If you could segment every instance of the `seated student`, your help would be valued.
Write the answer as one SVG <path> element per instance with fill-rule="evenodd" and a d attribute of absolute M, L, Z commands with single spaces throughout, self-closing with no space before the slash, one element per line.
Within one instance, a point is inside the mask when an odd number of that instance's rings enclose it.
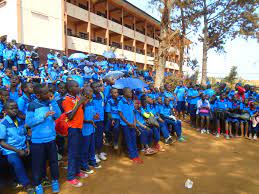
<path fill-rule="evenodd" d="M 15 101 L 17 101 L 20 96 L 21 93 L 19 85 L 20 84 L 20 80 L 18 76 L 12 76 L 10 80 L 10 86 L 9 90 L 10 98 L 11 99 Z"/>
<path fill-rule="evenodd" d="M 18 71 L 18 67 L 16 66 L 12 66 L 12 74 L 18 76 L 22 77 L 22 76 L 21 72 Z"/>
<path fill-rule="evenodd" d="M 102 92 L 101 91 L 102 84 L 98 82 L 94 82 L 90 84 L 93 90 L 93 102 L 95 106 L 95 114 L 94 118 L 95 124 L 97 127 L 95 133 L 95 138 L 96 159 L 97 163 L 101 162 L 101 160 L 107 160 L 106 154 L 103 151 L 102 153 L 103 143 L 104 124 L 104 96 Z"/>
<path fill-rule="evenodd" d="M 221 130 L 225 124 L 225 116 L 228 106 L 228 101 L 227 101 L 225 93 L 223 93 L 219 96 L 221 97 L 217 100 L 216 100 L 214 108 L 216 119 L 216 124 L 217 130 L 216 137 L 219 138 L 220 136 Z M 225 129 L 226 135 L 230 135 L 228 133 L 228 128 Z"/>
<path fill-rule="evenodd" d="M 185 139 L 182 135 L 182 131 L 181 122 L 182 121 L 178 120 L 174 117 L 172 107 L 170 105 L 170 100 L 167 98 L 165 98 L 164 103 L 160 111 L 161 118 L 164 120 L 167 125 L 173 125 L 173 127 L 175 131 L 178 138 L 178 141 L 183 142 L 185 141 Z"/>
<path fill-rule="evenodd" d="M 147 94 L 148 97 L 154 99 L 156 99 L 158 96 L 158 94 L 155 90 L 154 84 L 152 83 L 150 84 L 149 85 L 149 90 Z"/>
<path fill-rule="evenodd" d="M 160 129 L 164 138 L 166 146 L 167 145 L 169 145 L 173 143 L 172 137 L 170 135 L 167 124 L 162 119 L 157 111 L 156 107 L 155 107 L 153 99 L 146 96 L 142 96 L 141 103 L 141 112 L 144 117 L 144 118 L 148 119 L 152 116 L 156 118 L 154 119 L 157 119 L 159 126 L 153 126 L 151 127 L 153 131 L 155 141 L 154 148 L 155 149 L 156 149 L 159 151 L 164 151 L 163 148 L 161 148 L 158 142 L 159 142 L 160 138 Z"/>
<path fill-rule="evenodd" d="M 201 121 L 201 134 L 205 133 L 209 134 L 210 133 L 209 130 L 209 126 L 210 122 L 209 124 L 210 116 L 210 104 L 208 100 L 206 99 L 206 95 L 202 94 L 201 93 L 201 98 L 202 99 L 198 100 L 197 105 L 197 115 L 200 117 Z M 204 123 L 206 120 L 206 124 Z"/>
<path fill-rule="evenodd" d="M 64 111 L 68 116 L 68 122 L 69 126 L 68 133 L 68 165 L 67 178 L 67 182 L 73 186 L 77 187 L 81 187 L 83 184 L 75 177 L 84 178 L 88 177 L 87 173 L 80 172 L 80 164 L 81 160 L 80 155 L 82 135 L 81 130 L 83 126 L 83 120 L 84 120 L 83 116 L 84 114 L 83 109 L 83 105 L 87 99 L 83 96 L 79 97 L 78 95 L 80 91 L 79 85 L 76 81 L 72 80 L 67 80 L 66 84 L 67 94 L 64 101 L 62 102 L 62 106 L 64 110 Z"/>
<path fill-rule="evenodd" d="M 57 149 L 55 139 L 56 137 L 55 124 L 54 120 L 58 118 L 61 114 L 61 112 L 56 101 L 50 98 L 49 91 L 47 86 L 43 84 L 34 84 L 34 92 L 37 98 L 32 102 L 29 105 L 27 110 L 25 123 L 31 128 L 31 141 L 32 167 L 32 171 L 36 194 L 44 194 L 43 188 L 41 184 L 42 177 L 42 173 L 46 167 L 46 160 L 49 159 L 50 168 L 52 179 L 52 192 L 56 193 L 60 191 L 58 180 L 59 176 L 58 162 L 57 153 Z"/>
<path fill-rule="evenodd" d="M 30 153 L 29 144 L 26 139 L 26 131 L 23 124 L 17 116 L 18 112 L 18 107 L 15 101 L 10 100 L 5 104 L 4 111 L 6 112 L 6 116 L 4 118 L 1 122 L 0 127 L 0 140 L 1 150 L 6 157 L 8 161 L 13 168 L 17 179 L 20 184 L 26 189 L 29 194 L 34 192 L 30 185 L 30 181 L 28 177 L 24 166 L 23 161 Z"/>
<path fill-rule="evenodd" d="M 5 75 L 5 69 L 3 63 L 0 62 L 0 76 L 2 79 Z"/>
<path fill-rule="evenodd" d="M 137 99 L 134 103 L 135 110 L 134 111 L 136 118 L 136 126 L 140 133 L 140 141 L 142 149 L 143 152 L 144 150 L 145 155 L 151 155 L 157 153 L 157 149 L 153 149 L 149 146 L 153 143 L 153 130 L 149 127 L 146 124 L 145 119 L 141 113 L 140 106 L 141 106 L 139 101 Z M 158 138 L 154 140 L 154 144 L 156 144 L 158 143 L 160 138 Z M 156 130 L 157 135 L 155 136 L 160 137 L 159 132 L 160 131 Z"/>
<path fill-rule="evenodd" d="M 132 99 L 132 91 L 131 89 L 127 87 L 123 89 L 123 96 L 118 105 L 118 110 L 120 118 L 120 124 L 123 130 L 124 135 L 129 154 L 130 159 L 135 163 L 143 163 L 143 162 L 140 158 L 137 150 L 136 139 L 136 120 L 134 112 L 134 105 Z"/>
<path fill-rule="evenodd" d="M 4 105 L 9 99 L 9 92 L 5 89 L 0 89 L 0 118 L 2 119 L 4 116 L 3 109 Z"/>
<path fill-rule="evenodd" d="M 243 108 L 243 104 L 239 101 L 238 100 L 236 96 L 234 96 L 232 100 L 228 102 L 228 112 L 232 113 L 228 115 L 226 122 L 226 128 L 228 128 L 229 134 L 230 135 L 226 134 L 226 138 L 229 139 L 229 137 L 233 137 L 232 130 L 232 126 L 234 123 L 235 129 L 235 136 L 238 137 L 239 128 L 240 124 L 240 119 L 235 117 L 235 115 L 241 115 L 242 113 Z M 244 135 L 244 131 L 241 131 L 241 135 L 243 136 Z"/>
<path fill-rule="evenodd" d="M 110 129 L 112 129 L 113 139 L 113 145 L 115 150 L 119 149 L 118 148 L 118 144 L 120 125 L 120 117 L 118 113 L 118 104 L 121 98 L 119 96 L 118 90 L 114 88 L 112 88 L 110 92 L 111 92 L 111 98 L 109 99 L 108 100 L 106 104 L 105 111 L 107 115 L 106 130 L 107 131 Z"/>
<path fill-rule="evenodd" d="M 3 78 L 3 85 L 7 88 L 11 87 L 10 86 L 10 80 L 12 76 L 12 70 L 10 69 L 5 69 L 5 76 Z"/>
<path fill-rule="evenodd" d="M 101 168 L 101 164 L 100 166 L 96 161 L 95 156 L 95 130 L 96 126 L 94 122 L 94 110 L 93 95 L 93 91 L 91 87 L 85 87 L 83 90 L 82 95 L 86 97 L 89 101 L 85 104 L 84 111 L 84 122 L 82 131 L 82 135 L 81 156 L 81 171 L 85 172 L 88 174 L 92 174 L 94 171 L 89 168 L 89 164 L 95 168 Z"/>

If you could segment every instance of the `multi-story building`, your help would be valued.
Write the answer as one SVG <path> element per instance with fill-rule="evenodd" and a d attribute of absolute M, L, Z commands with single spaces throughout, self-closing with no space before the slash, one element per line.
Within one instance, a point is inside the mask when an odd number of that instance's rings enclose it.
<path fill-rule="evenodd" d="M 140 9 L 125 0 L 32 0 L 0 0 L 0 35 L 8 34 L 8 40 L 15 39 L 20 43 L 28 45 L 36 45 L 43 48 L 64 51 L 69 54 L 73 52 L 82 52 L 102 55 L 104 51 L 114 48 L 117 55 L 125 56 L 126 60 L 134 62 L 141 68 L 150 68 L 154 67 L 155 56 L 157 55 L 159 43 L 158 39 L 160 30 L 160 25 L 159 21 Z M 179 43 L 176 43 L 175 51 L 170 57 L 166 65 L 167 69 L 178 70 L 179 56 Z"/>

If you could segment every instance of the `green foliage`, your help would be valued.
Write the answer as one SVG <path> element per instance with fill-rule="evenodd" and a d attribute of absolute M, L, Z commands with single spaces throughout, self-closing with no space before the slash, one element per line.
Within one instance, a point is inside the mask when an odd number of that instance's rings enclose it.
<path fill-rule="evenodd" d="M 231 86 L 236 83 L 237 79 L 238 79 L 237 66 L 232 66 L 228 76 L 227 75 L 224 79 L 224 81 L 228 82 Z"/>

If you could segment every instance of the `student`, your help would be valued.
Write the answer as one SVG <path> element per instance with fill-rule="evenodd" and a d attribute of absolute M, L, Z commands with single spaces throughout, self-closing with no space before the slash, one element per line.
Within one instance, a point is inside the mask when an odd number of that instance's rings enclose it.
<path fill-rule="evenodd" d="M 18 76 L 12 76 L 10 80 L 10 89 L 9 87 L 10 99 L 11 99 L 15 101 L 17 101 L 20 96 L 20 89 L 18 85 L 19 85 L 20 81 Z"/>
<path fill-rule="evenodd" d="M 28 67 L 24 70 L 23 70 L 22 74 L 24 77 L 25 78 L 31 78 L 35 76 L 35 74 L 33 64 L 30 63 L 26 66 Z"/>
<path fill-rule="evenodd" d="M 147 126 L 144 118 L 142 114 L 141 113 L 140 106 L 141 106 L 139 101 L 137 99 L 134 103 L 135 110 L 134 111 L 136 119 L 136 124 L 138 131 L 139 129 L 140 135 L 140 142 L 142 147 L 142 151 L 146 154 L 144 155 L 151 155 L 157 153 L 157 150 L 151 148 L 150 145 L 152 144 L 153 140 L 153 130 L 149 127 Z M 154 144 L 158 143 L 159 139 L 154 142 L 154 143 Z M 157 129 L 157 131 L 159 137 L 159 133 Z"/>
<path fill-rule="evenodd" d="M 4 49 L 3 53 L 4 67 L 6 68 L 10 68 L 14 65 L 14 61 L 15 55 L 14 51 L 13 51 L 11 43 L 7 43 L 7 47 Z"/>
<path fill-rule="evenodd" d="M 0 62 L 0 78 L 2 78 L 6 75 L 5 74 L 4 64 Z"/>
<path fill-rule="evenodd" d="M 65 99 L 62 104 L 65 113 L 67 113 L 68 119 L 68 125 L 70 126 L 68 130 L 68 161 L 67 182 L 69 183 L 73 186 L 77 187 L 81 187 L 83 184 L 75 177 L 84 178 L 88 177 L 87 173 L 80 172 L 80 164 L 81 160 L 80 156 L 81 144 L 82 135 L 81 130 L 83 126 L 84 114 L 83 109 L 83 105 L 86 100 L 87 99 L 83 96 L 79 97 L 78 95 L 80 91 L 79 85 L 76 81 L 72 80 L 68 80 L 66 84 L 66 88 L 68 93 L 65 98 Z"/>
<path fill-rule="evenodd" d="M 59 175 L 58 162 L 57 153 L 57 149 L 55 139 L 56 137 L 55 124 L 54 120 L 58 118 L 61 114 L 61 112 L 56 101 L 50 98 L 49 91 L 46 85 L 42 84 L 34 84 L 34 92 L 37 98 L 32 102 L 29 105 L 27 110 L 25 124 L 31 128 L 31 143 L 32 165 L 32 171 L 36 194 L 44 194 L 43 188 L 41 184 L 42 176 L 42 171 L 43 173 L 46 166 L 46 160 L 49 159 L 50 168 L 52 179 L 52 192 L 57 194 L 60 190 L 58 181 Z"/>
<path fill-rule="evenodd" d="M 26 58 L 25 45 L 22 44 L 22 46 L 21 44 L 17 53 L 17 57 L 18 69 L 19 71 L 23 71 L 25 69 L 26 65 Z"/>
<path fill-rule="evenodd" d="M 84 112 L 84 122 L 82 132 L 82 136 L 81 157 L 81 169 L 82 171 L 87 173 L 88 174 L 92 174 L 94 171 L 89 168 L 89 164 L 95 168 L 101 168 L 101 165 L 98 164 L 95 159 L 95 130 L 96 126 L 94 122 L 94 112 L 95 107 L 93 101 L 93 91 L 91 87 L 84 87 L 82 95 L 86 97 L 88 101 L 85 105 Z"/>
<path fill-rule="evenodd" d="M 253 116 L 254 112 L 251 108 L 250 104 L 252 103 L 249 104 L 249 100 L 246 98 L 245 97 L 243 108 L 243 113 L 248 113 L 250 117 L 249 120 L 244 120 L 240 123 L 241 133 L 243 130 L 245 134 L 245 138 L 248 138 L 249 129 L 250 129 L 251 122 L 250 118 Z"/>
<path fill-rule="evenodd" d="M 0 63 L 3 63 L 3 52 L 6 47 L 6 42 L 5 44 L 6 40 L 6 36 L 2 36 L 1 38 L 0 36 Z"/>
<path fill-rule="evenodd" d="M 138 154 L 136 142 L 136 120 L 134 112 L 134 105 L 132 99 L 132 91 L 131 89 L 127 87 L 123 89 L 123 96 L 118 105 L 118 110 L 120 118 L 120 123 L 122 127 L 124 135 L 130 158 L 133 162 L 138 164 L 143 163 Z"/>
<path fill-rule="evenodd" d="M 7 90 L 2 88 L 1 90 L 0 88 L 0 114 L 1 112 L 0 117 L 3 118 L 3 111 L 4 105 L 9 99 L 10 98 L 9 93 Z"/>
<path fill-rule="evenodd" d="M 31 57 L 32 63 L 35 69 L 38 69 L 39 67 L 40 61 L 38 51 L 39 48 L 35 46 L 34 48 L 33 46 L 33 49 L 31 53 Z"/>
<path fill-rule="evenodd" d="M 3 79 L 3 85 L 7 88 L 11 87 L 10 86 L 10 80 L 12 76 L 12 70 L 7 68 L 6 70 L 5 68 L 5 75 Z"/>
<path fill-rule="evenodd" d="M 30 185 L 30 181 L 27 175 L 23 162 L 27 157 L 30 153 L 29 144 L 26 138 L 26 131 L 23 124 L 17 116 L 18 112 L 18 107 L 15 101 L 10 100 L 6 103 L 4 108 L 6 115 L 1 122 L 0 127 L 0 142 L 2 154 L 6 156 L 9 163 L 12 167 L 14 171 L 19 183 L 26 189 L 28 194 L 34 192 Z"/>
<path fill-rule="evenodd" d="M 98 163 L 102 160 L 107 160 L 106 154 L 104 152 L 100 152 L 102 151 L 103 143 L 104 123 L 104 96 L 102 92 L 101 91 L 102 84 L 98 82 L 94 82 L 90 84 L 93 90 L 93 101 L 95 108 L 95 114 L 94 119 L 96 127 L 97 127 L 95 133 L 95 137 L 96 159 L 97 163 Z"/>
<path fill-rule="evenodd" d="M 209 100 L 214 94 L 215 96 L 215 91 L 212 89 L 210 83 L 209 85 L 208 83 L 207 88 L 204 92 L 204 94 L 209 96 Z"/>
<path fill-rule="evenodd" d="M 206 94 L 201 94 L 201 98 L 202 99 L 198 100 L 197 105 L 197 113 L 199 116 L 201 120 L 201 131 L 200 129 L 201 134 L 205 133 L 209 134 L 210 133 L 209 130 L 210 113 L 210 104 L 208 100 L 205 98 L 209 96 L 204 95 Z M 205 123 L 206 121 L 206 125 Z"/>
<path fill-rule="evenodd" d="M 176 87 L 175 91 L 174 89 L 174 94 L 176 94 L 177 100 L 177 105 L 176 109 L 178 113 L 178 117 L 181 118 L 181 112 L 184 120 L 185 116 L 185 113 L 184 115 L 185 109 L 185 94 L 187 90 L 187 88 L 183 85 L 183 81 L 180 81 L 180 85 Z"/>
<path fill-rule="evenodd" d="M 170 100 L 167 98 L 165 98 L 163 107 L 162 108 L 160 111 L 161 118 L 164 120 L 167 125 L 173 125 L 173 127 L 175 131 L 178 138 L 178 141 L 183 142 L 185 141 L 185 139 L 182 135 L 182 132 L 181 121 L 176 119 L 173 114 L 172 107 L 170 105 Z"/>
<path fill-rule="evenodd" d="M 105 87 L 104 92 L 105 102 L 106 102 L 110 99 L 111 95 L 112 84 L 113 86 L 115 82 L 114 81 L 112 78 L 108 78 L 106 81 L 107 85 Z"/>
<path fill-rule="evenodd" d="M 48 68 L 51 68 L 53 65 L 55 61 L 55 56 L 53 52 L 53 50 L 50 50 L 47 56 L 47 60 Z"/>
<path fill-rule="evenodd" d="M 197 103 L 198 102 L 200 95 L 199 97 L 199 93 L 197 89 L 197 86 L 194 86 L 192 82 L 191 81 L 190 86 L 187 92 L 187 100 L 189 100 L 188 106 L 189 104 L 189 109 L 191 125 L 192 127 L 196 127 L 196 119 Z"/>
<path fill-rule="evenodd" d="M 112 129 L 113 139 L 113 145 L 115 150 L 118 150 L 118 145 L 120 125 L 120 117 L 118 113 L 118 104 L 120 100 L 119 94 L 117 89 L 113 88 L 111 90 L 111 98 L 107 101 L 106 105 L 105 110 L 107 117 L 106 127 L 105 127 L 107 132 L 110 129 Z"/>

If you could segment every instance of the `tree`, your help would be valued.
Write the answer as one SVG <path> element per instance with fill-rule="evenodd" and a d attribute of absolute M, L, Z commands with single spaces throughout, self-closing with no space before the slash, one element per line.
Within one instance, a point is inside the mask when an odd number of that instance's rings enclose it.
<path fill-rule="evenodd" d="M 159 45 L 157 58 L 158 64 L 156 69 L 155 86 L 159 88 L 162 84 L 164 80 L 164 73 L 166 61 L 167 60 L 170 47 L 170 41 L 178 32 L 179 31 L 173 32 L 171 30 L 171 22 L 170 18 L 172 10 L 174 6 L 175 0 L 151 0 L 150 3 L 158 6 L 162 16 L 161 15 L 160 30 Z"/>
<path fill-rule="evenodd" d="M 228 76 L 225 77 L 224 80 L 225 81 L 232 85 L 235 83 L 238 78 L 237 67 L 238 66 L 232 66 Z"/>
<path fill-rule="evenodd" d="M 224 51 L 224 45 L 227 40 L 236 38 L 238 36 L 247 38 L 250 37 L 254 38 L 258 37 L 259 27 L 258 22 L 258 15 L 256 12 L 259 4 L 259 0 L 222 0 L 218 1 L 214 0 L 197 0 L 193 7 L 193 11 L 198 15 L 200 15 L 203 22 L 202 36 L 199 37 L 203 44 L 202 76 L 201 84 L 206 84 L 207 74 L 207 66 L 208 52 L 210 49 L 214 49 L 218 52 Z"/>

